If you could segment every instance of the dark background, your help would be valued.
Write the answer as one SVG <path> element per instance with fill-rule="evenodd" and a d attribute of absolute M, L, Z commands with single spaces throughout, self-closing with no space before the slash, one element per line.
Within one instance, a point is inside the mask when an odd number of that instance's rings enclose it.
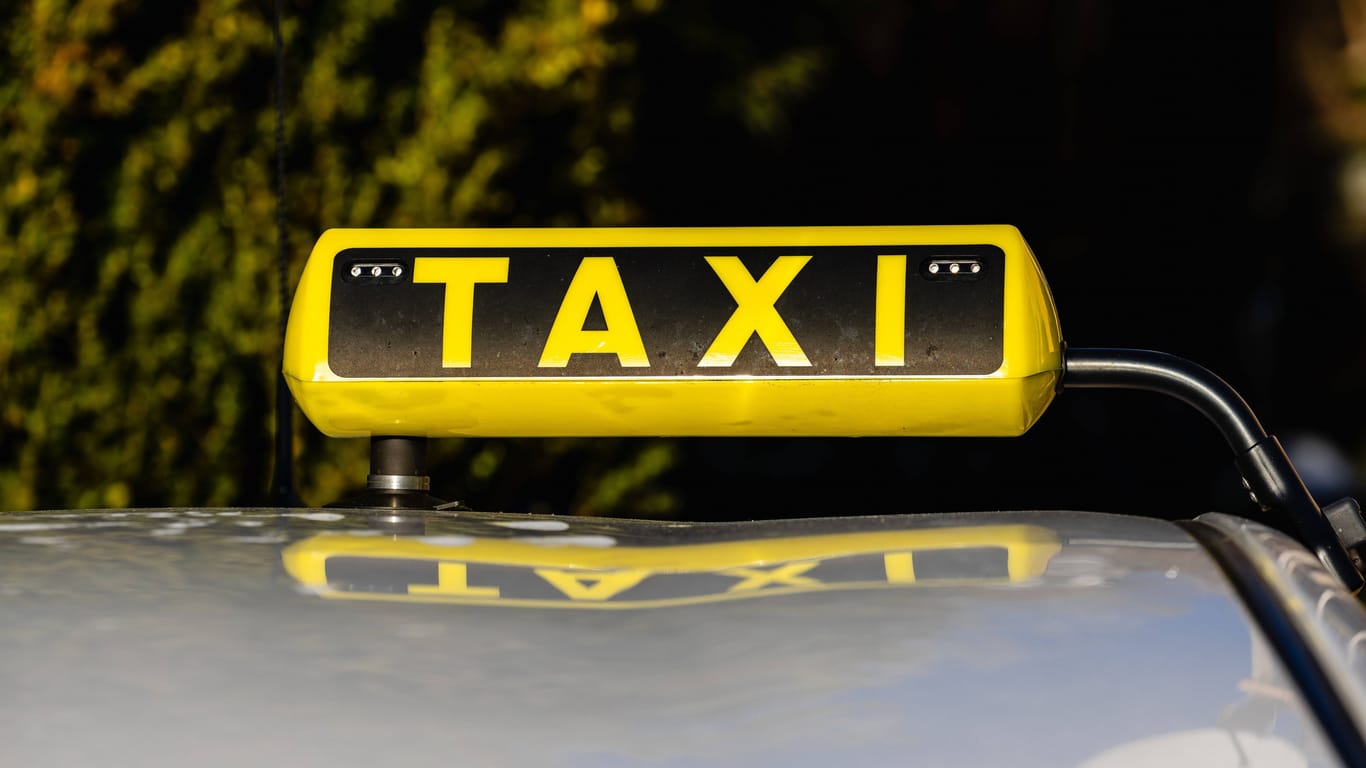
<path fill-rule="evenodd" d="M 1351 476 L 1318 481 L 1320 463 L 1301 447 L 1306 434 L 1327 439 L 1352 462 L 1361 447 L 1363 354 L 1360 249 L 1335 236 L 1343 213 L 1336 190 L 1343 148 L 1324 132 L 1298 72 L 1298 32 L 1320 19 L 1311 4 L 1072 2 L 873 2 L 815 6 L 691 2 L 640 31 L 639 126 L 627 183 L 650 225 L 786 225 L 1011 223 L 1021 228 L 1049 276 L 1069 345 L 1153 348 L 1188 357 L 1221 374 L 1250 402 L 1268 429 L 1289 442 L 1322 497 L 1350 491 Z M 682 462 L 664 478 L 682 496 L 684 517 L 716 518 L 1043 506 L 1186 516 L 1213 508 L 1249 514 L 1221 438 L 1196 411 L 1154 395 L 1107 392 L 1067 392 L 1026 438 L 1008 439 L 680 440 Z M 701 28 L 731 30 L 733 44 L 753 51 L 809 38 L 834 52 L 817 86 L 788 114 L 783 131 L 755 136 L 713 99 L 731 73 L 727 43 L 690 33 Z M 525 509 L 547 493 L 544 485 L 525 498 L 508 488 L 502 504 Z M 573 483 L 571 466 L 549 483 Z"/>

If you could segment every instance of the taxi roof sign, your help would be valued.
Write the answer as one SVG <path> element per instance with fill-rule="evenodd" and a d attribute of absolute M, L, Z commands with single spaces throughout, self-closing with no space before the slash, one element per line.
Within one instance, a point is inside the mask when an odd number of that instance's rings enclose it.
<path fill-rule="evenodd" d="M 1062 368 L 1062 341 L 1054 305 L 1037 262 L 1016 228 L 1007 226 L 636 229 L 333 229 L 322 234 L 308 260 L 289 316 L 283 373 L 300 406 L 319 429 L 332 436 L 925 435 L 1007 436 L 1025 432 L 1052 400 Z"/>

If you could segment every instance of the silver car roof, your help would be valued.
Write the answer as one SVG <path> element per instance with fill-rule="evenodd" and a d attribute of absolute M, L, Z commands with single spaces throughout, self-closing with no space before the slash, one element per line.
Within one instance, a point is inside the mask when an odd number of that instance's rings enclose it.
<path fill-rule="evenodd" d="M 15 764 L 395 764 L 614 765 L 1145 764 L 1333 764 L 1336 760 L 1283 665 L 1208 552 L 1178 525 L 1156 520 L 1072 512 L 980 513 L 708 524 L 533 517 L 462 512 L 396 517 L 335 510 L 183 509 L 32 513 L 1 516 L 0 733 Z M 456 570 L 470 595 L 440 589 Z"/>

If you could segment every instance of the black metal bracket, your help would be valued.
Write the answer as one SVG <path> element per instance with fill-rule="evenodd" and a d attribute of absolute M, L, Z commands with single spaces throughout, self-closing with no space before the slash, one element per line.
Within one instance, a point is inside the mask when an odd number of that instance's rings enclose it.
<path fill-rule="evenodd" d="M 1219 430 L 1235 454 L 1235 464 L 1255 502 L 1266 510 L 1286 514 L 1299 538 L 1352 593 L 1360 592 L 1364 579 L 1336 531 L 1301 480 L 1277 438 L 1267 434 L 1248 405 L 1233 388 L 1209 370 L 1190 361 L 1164 353 L 1143 350 L 1070 348 L 1065 351 L 1060 389 L 1108 388 L 1153 391 L 1181 400 L 1207 417 Z"/>

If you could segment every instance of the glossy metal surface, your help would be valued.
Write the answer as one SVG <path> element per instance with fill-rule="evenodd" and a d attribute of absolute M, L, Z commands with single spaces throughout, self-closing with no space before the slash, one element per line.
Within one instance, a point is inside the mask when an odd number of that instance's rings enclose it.
<path fill-rule="evenodd" d="M 1220 532 L 1253 563 L 1260 564 L 1268 597 L 1277 602 L 1298 633 L 1305 638 L 1308 652 L 1320 667 L 1359 733 L 1366 733 L 1366 614 L 1360 602 L 1320 567 L 1318 562 L 1295 541 L 1283 533 L 1243 519 L 1211 512 L 1196 520 Z"/>
<path fill-rule="evenodd" d="M 1023 513 L 851 518 L 744 524 L 687 525 L 457 513 L 369 525 L 362 513 L 230 509 L 29 514 L 0 517 L 0 733 L 5 761 L 20 765 L 464 764 L 611 765 L 1151 764 L 1333 764 L 1271 651 L 1208 556 L 1183 530 L 1165 522 L 1078 513 Z M 924 546 L 924 534 L 987 526 L 1047 533 L 1043 572 L 1018 579 L 984 570 L 980 577 L 823 589 L 811 584 L 745 599 L 612 611 L 328 598 L 293 576 L 282 556 L 291 547 L 321 536 L 392 542 L 454 562 L 459 547 L 479 545 L 501 557 L 532 550 L 554 554 L 555 567 L 610 569 L 614 550 L 657 563 L 686 563 L 683 547 L 709 547 L 718 595 L 740 583 L 737 567 L 763 573 L 818 557 L 784 542 L 861 534 Z M 854 555 L 884 557 L 875 547 Z"/>

